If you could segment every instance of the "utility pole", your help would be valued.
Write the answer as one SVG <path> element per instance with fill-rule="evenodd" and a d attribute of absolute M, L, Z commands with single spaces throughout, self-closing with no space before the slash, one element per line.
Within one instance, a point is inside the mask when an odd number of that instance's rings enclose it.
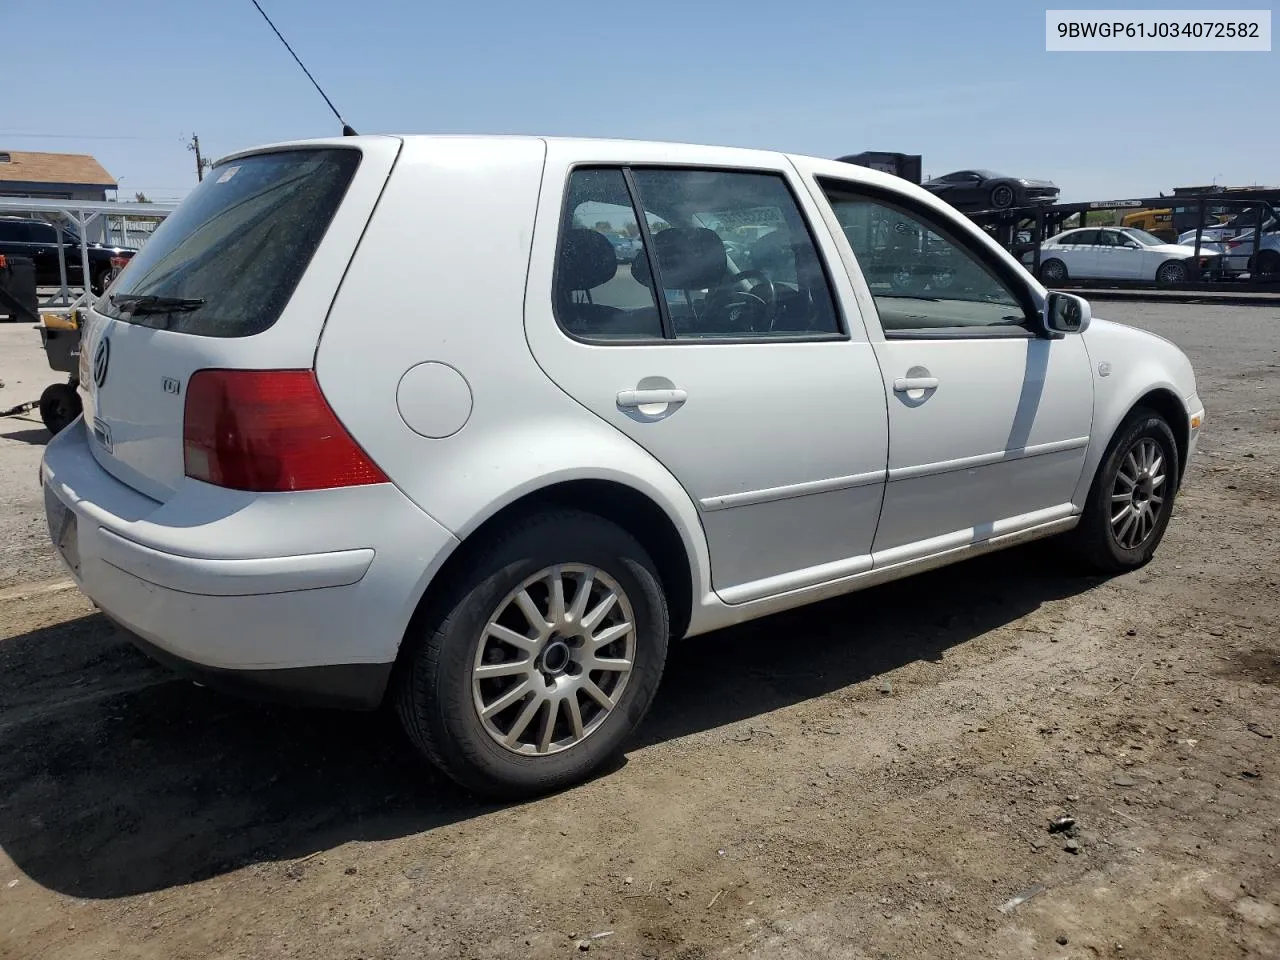
<path fill-rule="evenodd" d="M 202 181 L 204 169 L 212 164 L 202 157 L 198 135 L 193 133 L 191 140 L 187 144 L 187 149 L 194 152 L 197 166 L 197 171 L 198 181 Z"/>

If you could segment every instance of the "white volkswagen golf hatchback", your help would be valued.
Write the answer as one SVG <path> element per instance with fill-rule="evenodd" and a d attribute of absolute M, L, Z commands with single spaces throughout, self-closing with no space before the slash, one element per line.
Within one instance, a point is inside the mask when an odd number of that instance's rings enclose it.
<path fill-rule="evenodd" d="M 82 590 L 145 651 L 210 685 L 364 709 L 391 700 L 416 746 L 457 781 L 477 791 L 513 797 L 577 782 L 619 750 L 654 698 L 670 642 L 1042 536 L 1061 535 L 1096 569 L 1121 572 L 1147 562 L 1162 537 L 1204 413 L 1189 360 L 1167 340 L 1095 319 L 1082 299 L 1045 291 L 1010 255 L 950 207 L 908 182 L 846 163 L 739 149 L 618 141 L 423 136 L 349 138 L 273 145 L 220 160 L 90 311 L 83 333 L 84 417 L 50 441 L 41 469 L 52 539 Z"/>

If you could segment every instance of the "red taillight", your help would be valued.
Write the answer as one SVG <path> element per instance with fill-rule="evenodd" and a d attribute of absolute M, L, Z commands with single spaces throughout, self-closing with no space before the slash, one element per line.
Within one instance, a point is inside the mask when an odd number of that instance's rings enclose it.
<path fill-rule="evenodd" d="M 110 257 L 110 263 L 113 268 L 117 270 L 121 270 L 128 265 L 130 258 L 123 256 L 114 255 Z"/>
<path fill-rule="evenodd" d="M 220 370 L 198 370 L 188 382 L 184 414 L 184 467 L 186 476 L 227 488 L 267 492 L 322 489 L 387 482 L 387 478 L 354 441 L 328 406 L 312 370 Z"/>

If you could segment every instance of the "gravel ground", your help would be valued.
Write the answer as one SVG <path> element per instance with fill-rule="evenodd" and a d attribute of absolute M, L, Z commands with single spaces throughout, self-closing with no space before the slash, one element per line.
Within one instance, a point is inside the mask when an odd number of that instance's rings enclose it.
<path fill-rule="evenodd" d="M 1275 634 L 1279 603 L 1280 308 L 1099 303 L 1097 312 L 1175 339 L 1194 359 L 1210 415 L 1163 549 L 1144 571 L 1106 581 L 1065 576 L 1051 543 L 989 557 L 695 641 L 676 650 L 655 707 L 622 763 L 592 784 L 520 806 L 479 805 L 424 770 L 387 717 L 299 711 L 232 700 L 174 679 L 120 642 L 78 594 L 13 587 L 53 576 L 33 481 L 43 433 L 29 421 L 0 424 L 0 476 L 4 481 L 0 615 L 0 958 L 455 958 L 596 956 L 624 958 L 1145 958 L 1161 960 L 1280 956 L 1280 647 Z M 0 328 L 0 397 L 50 380 L 31 332 Z M 1048 830 L 1058 816 L 1074 817 L 1072 835 Z"/>

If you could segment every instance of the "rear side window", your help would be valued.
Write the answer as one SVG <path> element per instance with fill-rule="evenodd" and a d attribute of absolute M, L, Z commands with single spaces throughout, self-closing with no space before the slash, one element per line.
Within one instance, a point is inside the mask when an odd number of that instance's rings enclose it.
<path fill-rule="evenodd" d="M 243 337 L 263 332 L 278 319 L 307 267 L 342 200 L 360 162 L 360 151 L 344 148 L 300 150 L 256 155 L 217 166 L 159 227 L 97 308 L 113 318 L 200 336 Z"/>
<path fill-rule="evenodd" d="M 28 242 L 28 230 L 26 224 L 11 222 L 5 222 L 0 219 L 0 241 L 17 243 L 20 242 Z"/>

